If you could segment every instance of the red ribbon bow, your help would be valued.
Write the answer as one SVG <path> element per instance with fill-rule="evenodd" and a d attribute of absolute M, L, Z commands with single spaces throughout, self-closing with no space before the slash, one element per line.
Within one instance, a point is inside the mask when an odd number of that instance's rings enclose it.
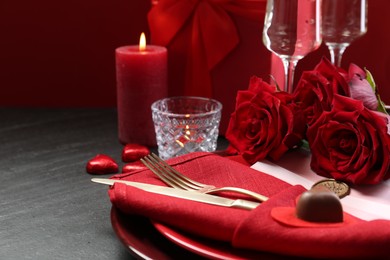
<path fill-rule="evenodd" d="M 239 36 L 235 24 L 230 15 L 233 14 L 256 20 L 260 20 L 261 15 L 265 9 L 266 0 L 159 0 L 158 4 L 152 8 L 148 15 L 148 19 L 153 43 L 159 45 L 168 46 L 179 32 L 187 26 L 191 26 L 190 52 L 183 54 L 187 56 L 185 89 L 184 93 L 187 95 L 193 95 L 211 97 L 212 91 L 210 71 L 239 44 Z"/>

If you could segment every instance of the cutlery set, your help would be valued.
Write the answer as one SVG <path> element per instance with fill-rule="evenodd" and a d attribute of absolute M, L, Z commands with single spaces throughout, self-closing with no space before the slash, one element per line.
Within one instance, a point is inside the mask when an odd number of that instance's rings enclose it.
<path fill-rule="evenodd" d="M 153 153 L 141 159 L 141 162 L 151 170 L 155 174 L 165 183 L 171 187 L 179 189 L 196 191 L 208 194 L 214 194 L 222 192 L 231 192 L 240 193 L 251 197 L 258 201 L 263 202 L 267 200 L 268 198 L 260 194 L 244 189 L 236 187 L 224 187 L 216 188 L 215 186 L 206 184 L 200 183 L 189 178 L 176 170 L 163 160 Z"/>
<path fill-rule="evenodd" d="M 202 193 L 194 191 L 189 191 L 173 188 L 143 183 L 129 181 L 119 180 L 100 178 L 92 178 L 91 181 L 97 183 L 109 185 L 113 185 L 116 183 L 121 183 L 144 190 L 150 192 L 163 195 L 195 201 L 209 204 L 227 207 L 244 209 L 251 210 L 257 207 L 260 203 L 242 199 L 231 199 Z"/>
<path fill-rule="evenodd" d="M 268 198 L 262 195 L 251 191 L 236 187 L 228 187 L 216 188 L 215 186 L 199 183 L 185 176 L 176 170 L 153 153 L 141 159 L 141 162 L 160 178 L 163 182 L 172 187 L 173 188 L 143 183 L 121 180 L 98 178 L 92 178 L 91 181 L 97 183 L 109 185 L 113 185 L 116 183 L 121 183 L 141 189 L 150 192 L 158 194 L 200 202 L 214 205 L 251 210 L 257 207 L 262 202 L 266 201 Z M 243 194 L 251 197 L 261 202 L 256 202 L 243 199 L 232 199 L 211 195 L 220 192 L 234 192 Z"/>

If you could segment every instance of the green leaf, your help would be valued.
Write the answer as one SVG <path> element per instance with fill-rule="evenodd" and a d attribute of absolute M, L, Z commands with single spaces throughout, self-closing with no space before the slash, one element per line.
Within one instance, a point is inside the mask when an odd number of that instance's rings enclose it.
<path fill-rule="evenodd" d="M 310 147 L 309 142 L 305 139 L 304 138 L 301 142 L 301 147 L 306 150 L 310 151 Z"/>
<path fill-rule="evenodd" d="M 376 84 L 372 75 L 370 71 L 365 68 L 364 69 L 366 73 L 366 80 L 368 81 L 372 88 L 375 93 L 377 92 L 376 88 L 377 90 Z"/>
<path fill-rule="evenodd" d="M 373 77 L 369 70 L 368 71 L 365 67 L 364 71 L 365 70 L 367 77 L 366 75 L 366 80 L 368 81 L 372 88 L 376 96 L 378 102 L 378 106 L 377 111 L 387 114 L 388 114 L 384 104 L 380 97 L 379 92 Z"/>

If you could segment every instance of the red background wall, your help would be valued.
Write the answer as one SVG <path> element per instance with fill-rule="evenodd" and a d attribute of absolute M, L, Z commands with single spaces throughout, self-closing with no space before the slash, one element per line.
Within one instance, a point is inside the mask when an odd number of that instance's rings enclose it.
<path fill-rule="evenodd" d="M 0 106 L 52 106 L 56 107 L 73 106 L 115 106 L 116 102 L 115 71 L 115 59 L 114 54 L 115 48 L 124 45 L 138 43 L 141 32 L 147 30 L 146 14 L 150 7 L 150 2 L 146 0 L 112 0 L 108 1 L 92 0 L 71 0 L 63 1 L 41 0 L 0 0 Z"/>
<path fill-rule="evenodd" d="M 114 49 L 119 46 L 138 43 L 139 36 L 142 31 L 148 32 L 146 14 L 150 7 L 149 0 L 114 0 L 108 1 L 86 0 L 51 1 L 47 0 L 0 0 L 0 106 L 82 107 L 97 106 L 115 106 L 116 102 Z M 367 67 L 373 74 L 380 88 L 384 100 L 390 104 L 390 16 L 387 12 L 390 8 L 390 0 L 369 0 L 369 16 L 368 33 L 346 50 L 343 67 L 352 61 L 362 67 Z M 329 55 L 323 45 L 320 50 L 308 56 L 298 64 L 298 75 L 304 69 L 311 69 L 319 60 L 322 55 Z"/>

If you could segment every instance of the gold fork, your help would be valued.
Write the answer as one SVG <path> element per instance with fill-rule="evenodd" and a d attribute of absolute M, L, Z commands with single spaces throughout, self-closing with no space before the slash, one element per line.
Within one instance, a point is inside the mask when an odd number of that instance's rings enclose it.
<path fill-rule="evenodd" d="M 212 194 L 220 192 L 234 192 L 243 194 L 251 197 L 262 202 L 266 201 L 268 198 L 260 194 L 244 189 L 236 187 L 225 187 L 217 188 L 214 186 L 201 183 L 195 181 L 185 176 L 176 170 L 155 154 L 153 153 L 141 159 L 141 162 L 147 167 L 155 174 L 164 182 L 168 185 L 174 188 L 188 190 L 199 191 L 197 192 Z"/>

